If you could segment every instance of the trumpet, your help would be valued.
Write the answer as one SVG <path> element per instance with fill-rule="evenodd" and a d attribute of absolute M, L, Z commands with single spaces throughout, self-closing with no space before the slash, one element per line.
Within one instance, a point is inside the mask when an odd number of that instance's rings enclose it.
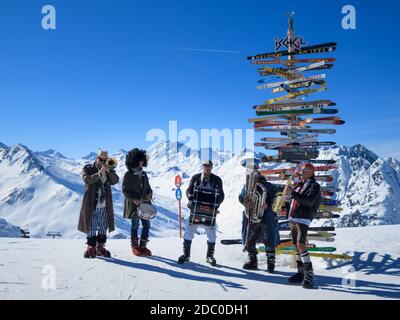
<path fill-rule="evenodd" d="M 109 170 L 113 170 L 117 167 L 118 163 L 118 162 L 116 158 L 108 158 L 106 161 L 106 166 L 107 166 Z"/>

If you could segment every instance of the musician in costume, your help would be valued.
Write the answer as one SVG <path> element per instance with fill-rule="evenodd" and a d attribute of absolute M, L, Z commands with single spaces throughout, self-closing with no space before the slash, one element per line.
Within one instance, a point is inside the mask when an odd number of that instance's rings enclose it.
<path fill-rule="evenodd" d="M 273 273 L 275 269 L 275 248 L 279 243 L 279 227 L 277 214 L 272 209 L 276 193 L 274 185 L 268 182 L 258 171 L 259 168 L 257 164 L 253 164 L 253 172 L 248 174 L 246 186 L 242 190 L 239 196 L 239 200 L 246 209 L 243 213 L 242 230 L 242 241 L 248 254 L 248 259 L 242 268 L 249 270 L 254 270 L 258 269 L 258 264 L 256 244 L 260 241 L 264 242 L 267 258 L 268 273 Z"/>
<path fill-rule="evenodd" d="M 292 188 L 288 188 L 286 195 L 286 200 L 284 208 L 288 215 L 290 222 L 290 226 L 293 245 L 296 247 L 296 257 L 298 272 L 289 278 L 289 283 L 301 283 L 304 288 L 314 288 L 314 276 L 312 264 L 309 253 L 306 248 L 307 236 L 309 226 L 317 213 L 320 203 L 321 194 L 320 191 L 320 186 L 316 181 L 314 173 L 315 169 L 311 163 L 306 163 L 301 166 L 300 174 L 301 180 Z"/>
<path fill-rule="evenodd" d="M 85 185 L 85 189 L 81 208 L 78 226 L 78 230 L 87 234 L 87 248 L 84 254 L 84 258 L 94 258 L 98 256 L 110 257 L 111 255 L 109 251 L 104 248 L 107 240 L 107 230 L 110 232 L 115 231 L 113 202 L 112 197 L 111 186 L 119 183 L 119 178 L 114 169 L 117 164 L 116 159 L 107 157 L 109 152 L 100 150 L 96 158 L 95 163 L 84 166 L 81 175 Z"/>
<path fill-rule="evenodd" d="M 203 163 L 203 172 L 195 175 L 191 179 L 189 186 L 186 191 L 186 195 L 189 201 L 188 206 L 191 211 L 190 217 L 186 222 L 183 246 L 183 255 L 178 259 L 178 263 L 181 264 L 189 262 L 190 258 L 191 244 L 198 227 L 204 228 L 207 235 L 207 250 L 206 261 L 213 266 L 217 265 L 214 257 L 216 237 L 216 214 L 218 213 L 218 209 L 224 199 L 223 184 L 221 178 L 213 174 L 212 173 L 213 163 L 209 159 Z"/>
<path fill-rule="evenodd" d="M 125 163 L 128 170 L 124 176 L 122 190 L 125 197 L 123 218 L 131 219 L 132 223 L 131 230 L 131 248 L 134 255 L 139 256 L 149 256 L 153 253 L 146 247 L 149 240 L 149 233 L 151 225 L 149 219 L 141 218 L 139 210 L 142 203 L 151 204 L 151 201 L 153 193 L 146 173 L 143 168 L 147 167 L 148 161 L 146 151 L 136 148 L 128 152 Z M 140 240 L 138 237 L 138 231 L 140 222 L 142 225 Z"/>

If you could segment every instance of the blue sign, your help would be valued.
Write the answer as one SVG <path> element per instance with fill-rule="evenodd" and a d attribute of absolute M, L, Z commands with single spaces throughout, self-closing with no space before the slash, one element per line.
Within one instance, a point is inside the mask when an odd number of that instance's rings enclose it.
<path fill-rule="evenodd" d="M 176 191 L 175 195 L 177 200 L 181 200 L 182 198 L 182 192 L 180 188 L 177 188 Z"/>

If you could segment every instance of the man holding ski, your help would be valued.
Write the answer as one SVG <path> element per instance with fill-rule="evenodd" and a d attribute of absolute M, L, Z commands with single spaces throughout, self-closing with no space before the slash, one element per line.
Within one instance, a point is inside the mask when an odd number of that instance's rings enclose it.
<path fill-rule="evenodd" d="M 302 283 L 303 288 L 312 288 L 315 286 L 313 269 L 309 254 L 306 248 L 307 237 L 308 229 L 318 210 L 321 196 L 320 191 L 320 186 L 316 181 L 314 173 L 315 169 L 313 165 L 309 163 L 305 163 L 301 167 L 300 175 L 302 180 L 293 188 L 288 188 L 286 196 L 285 210 L 287 211 L 290 222 L 290 226 L 293 244 L 296 249 L 296 257 L 298 272 L 289 278 L 289 283 Z"/>
<path fill-rule="evenodd" d="M 275 269 L 275 248 L 279 241 L 279 227 L 277 214 L 272 211 L 272 207 L 276 193 L 274 185 L 266 181 L 265 177 L 258 172 L 257 172 L 255 184 L 262 184 L 265 188 L 263 192 L 266 192 L 265 201 L 261 206 L 264 215 L 258 223 L 250 221 L 250 224 L 246 211 L 243 212 L 242 229 L 242 241 L 248 253 L 248 261 L 244 264 L 243 268 L 249 270 L 258 270 L 258 265 L 256 244 L 259 239 L 264 243 L 266 251 L 268 272 L 273 273 Z M 247 196 L 247 191 L 245 186 L 239 196 L 239 201 L 248 209 L 251 205 L 251 200 Z M 257 190 L 261 193 L 263 191 Z"/>
<path fill-rule="evenodd" d="M 186 192 L 186 195 L 189 201 L 188 206 L 191 210 L 191 215 L 186 222 L 183 247 L 183 255 L 179 257 L 178 264 L 182 264 L 190 261 L 191 244 L 198 226 L 205 229 L 207 236 L 207 250 L 206 261 L 213 266 L 217 265 L 214 256 L 216 237 L 216 231 L 215 216 L 218 212 L 217 210 L 224 198 L 223 184 L 221 178 L 213 174 L 212 175 L 213 162 L 207 159 L 203 164 L 203 172 L 192 177 L 188 188 Z M 208 217 L 207 221 L 203 220 L 204 216 L 198 214 L 202 205 L 198 200 L 202 197 L 213 199 L 208 206 L 212 212 Z"/>
<path fill-rule="evenodd" d="M 131 245 L 132 253 L 137 256 L 149 256 L 153 253 L 147 248 L 150 226 L 150 221 L 139 217 L 138 208 L 143 203 L 151 203 L 152 195 L 152 190 L 150 186 L 148 177 L 143 168 L 147 166 L 147 158 L 146 151 L 136 148 L 128 152 L 125 163 L 128 170 L 124 176 L 122 190 L 125 197 L 123 218 L 131 219 L 132 223 L 131 230 Z M 138 230 L 140 221 L 142 225 L 141 237 L 139 241 L 138 234 Z"/>
<path fill-rule="evenodd" d="M 80 214 L 78 226 L 78 230 L 87 234 L 87 249 L 84 254 L 84 258 L 94 258 L 100 256 L 111 257 L 110 252 L 104 248 L 107 238 L 107 228 L 110 233 L 115 230 L 114 219 L 114 214 L 111 187 L 119 182 L 119 178 L 115 171 L 107 165 L 108 155 L 107 151 L 99 151 L 98 155 L 94 164 L 89 164 L 84 167 L 81 174 L 85 185 L 85 189 Z"/>

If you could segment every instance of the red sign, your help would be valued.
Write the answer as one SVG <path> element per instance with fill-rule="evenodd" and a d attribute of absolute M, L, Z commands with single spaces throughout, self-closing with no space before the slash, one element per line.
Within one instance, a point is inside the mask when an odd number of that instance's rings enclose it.
<path fill-rule="evenodd" d="M 175 185 L 177 188 L 181 188 L 180 187 L 182 184 L 182 180 L 180 176 L 181 175 L 177 175 L 175 178 Z"/>

